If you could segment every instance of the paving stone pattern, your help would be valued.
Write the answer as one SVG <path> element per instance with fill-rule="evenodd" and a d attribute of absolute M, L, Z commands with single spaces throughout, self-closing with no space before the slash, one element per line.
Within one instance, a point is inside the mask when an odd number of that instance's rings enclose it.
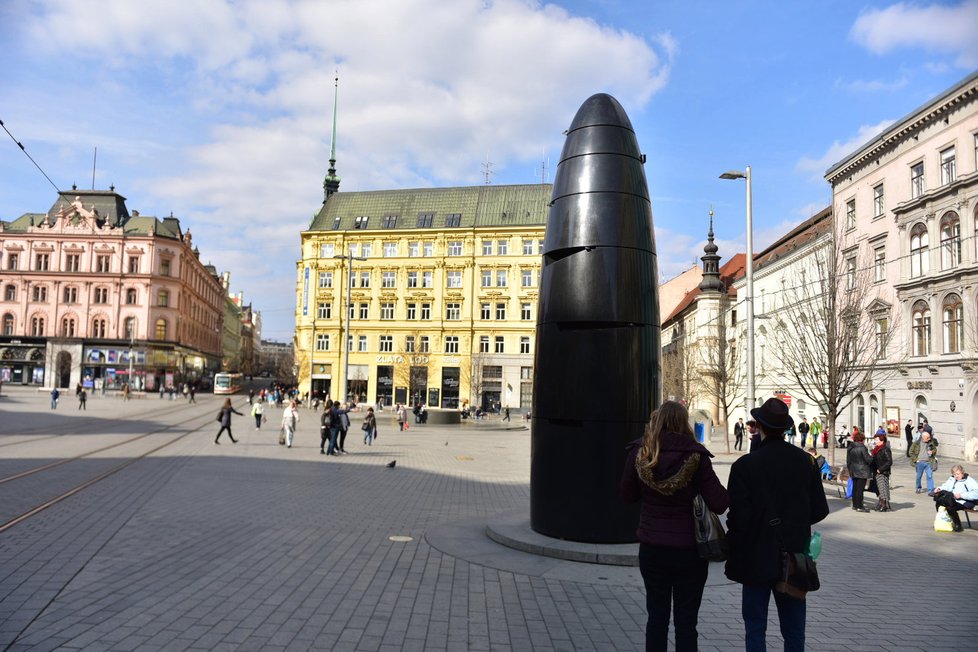
<path fill-rule="evenodd" d="M 114 419 L 154 410 L 154 427 L 200 414 L 204 429 L 0 534 L 0 650 L 636 650 L 644 647 L 644 593 L 639 582 L 615 582 L 605 567 L 536 558 L 479 537 L 449 553 L 436 534 L 528 508 L 529 431 L 505 428 L 498 420 L 452 426 L 415 425 L 399 433 L 388 411 L 380 415 L 381 435 L 373 447 L 363 447 L 356 419 L 346 443 L 351 454 L 335 458 L 319 455 L 318 419 L 305 410 L 293 449 L 277 446 L 279 411 L 270 409 L 266 426 L 256 433 L 251 417 L 235 417 L 234 428 L 242 443 L 214 445 L 216 397 L 199 396 L 200 405 L 162 412 L 171 402 L 150 398 L 125 404 L 109 397 L 89 401 L 89 411 L 49 410 L 47 395 L 4 387 L 0 432 L 0 450 L 0 476 L 30 460 L 54 459 L 66 445 L 60 438 L 29 440 L 42 434 L 82 430 L 80 419 Z M 898 456 L 893 514 L 855 514 L 843 500 L 830 496 L 833 512 L 820 529 L 825 546 L 819 565 L 823 589 L 808 598 L 808 642 L 813 650 L 908 650 L 973 649 L 974 631 L 964 620 L 940 621 L 960 603 L 958 597 L 978 589 L 978 531 L 942 535 L 932 532 L 933 509 L 929 497 L 914 494 L 911 470 Z M 705 651 L 743 648 L 738 586 L 727 582 L 715 564 L 700 614 L 700 645 Z M 28 502 L 37 485 L 0 484 L 0 501 Z M 782 647 L 772 604 L 768 639 L 772 650 Z M 715 466 L 724 478 L 735 456 L 719 454 Z M 78 467 L 65 466 L 52 479 L 78 473 Z M 407 543 L 390 541 L 392 534 L 412 537 Z"/>

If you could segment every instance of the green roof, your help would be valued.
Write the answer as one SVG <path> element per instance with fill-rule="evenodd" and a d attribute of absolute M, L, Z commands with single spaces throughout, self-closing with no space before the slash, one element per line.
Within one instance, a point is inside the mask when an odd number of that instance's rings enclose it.
<path fill-rule="evenodd" d="M 2 223 L 5 231 L 26 233 L 29 227 L 39 225 L 46 221 L 53 222 L 64 207 L 70 206 L 77 197 L 86 209 L 95 208 L 100 219 L 108 225 L 120 227 L 124 235 L 152 235 L 172 239 L 181 239 L 182 232 L 179 220 L 172 216 L 161 218 L 130 213 L 125 205 L 126 198 L 113 191 L 85 190 L 72 189 L 67 191 L 60 191 L 58 200 L 54 203 L 47 213 L 26 213 L 14 220 Z"/>
<path fill-rule="evenodd" d="M 448 216 L 457 216 L 457 228 L 466 228 L 545 225 L 553 189 L 551 184 L 534 184 L 530 185 L 487 185 L 467 187 L 433 188 L 353 192 L 338 192 L 330 196 L 310 225 L 309 231 L 354 230 L 359 217 L 368 217 L 366 230 L 434 228 L 443 229 L 454 220 Z M 431 216 L 430 225 L 419 222 L 422 215 Z M 392 216 L 397 216 L 396 220 L 386 219 Z"/>
<path fill-rule="evenodd" d="M 52 221 L 63 207 L 70 205 L 77 197 L 86 209 L 90 209 L 93 205 L 102 219 L 106 219 L 109 224 L 117 225 L 126 221 L 130 216 L 125 204 L 126 198 L 113 191 L 85 190 L 72 189 L 65 191 L 59 191 L 59 198 L 48 211 L 47 215 Z"/>

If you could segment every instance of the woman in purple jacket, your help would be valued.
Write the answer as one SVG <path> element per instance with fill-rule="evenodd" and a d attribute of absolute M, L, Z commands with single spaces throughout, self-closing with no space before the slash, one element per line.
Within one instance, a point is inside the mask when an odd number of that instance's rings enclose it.
<path fill-rule="evenodd" d="M 673 611 L 677 652 L 697 649 L 697 623 L 700 604 L 708 573 L 708 562 L 700 558 L 696 548 L 692 503 L 695 496 L 700 493 L 709 509 L 718 514 L 725 512 L 730 504 L 729 496 L 712 469 L 710 452 L 695 440 L 686 408 L 678 402 L 668 401 L 652 414 L 643 437 L 629 444 L 620 489 L 621 499 L 629 503 L 641 500 L 640 520 L 638 529 L 640 570 L 646 587 L 648 618 L 646 632 L 646 650 L 666 651 L 671 602 Z"/>

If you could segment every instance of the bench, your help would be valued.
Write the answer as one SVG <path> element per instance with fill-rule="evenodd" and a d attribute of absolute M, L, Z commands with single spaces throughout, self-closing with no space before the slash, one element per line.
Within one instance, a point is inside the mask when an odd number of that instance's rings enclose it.
<path fill-rule="evenodd" d="M 831 478 L 825 474 L 822 474 L 822 482 L 835 488 L 839 497 L 844 499 L 849 478 L 849 474 L 846 465 L 837 465 L 831 467 Z"/>
<path fill-rule="evenodd" d="M 975 529 L 972 524 L 970 518 L 969 514 L 978 514 L 978 506 L 971 508 L 967 508 L 963 507 L 957 510 L 958 514 L 963 514 L 968 524 L 968 529 Z"/>

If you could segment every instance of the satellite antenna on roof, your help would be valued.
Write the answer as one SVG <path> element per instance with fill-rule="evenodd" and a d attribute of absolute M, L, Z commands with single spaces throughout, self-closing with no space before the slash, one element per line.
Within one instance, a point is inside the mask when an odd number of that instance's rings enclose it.
<path fill-rule="evenodd" d="M 494 173 L 492 169 L 493 163 L 489 159 L 489 155 L 487 151 L 486 161 L 482 166 L 483 170 L 483 174 L 485 178 L 485 185 L 491 185 L 491 177 Z"/>

